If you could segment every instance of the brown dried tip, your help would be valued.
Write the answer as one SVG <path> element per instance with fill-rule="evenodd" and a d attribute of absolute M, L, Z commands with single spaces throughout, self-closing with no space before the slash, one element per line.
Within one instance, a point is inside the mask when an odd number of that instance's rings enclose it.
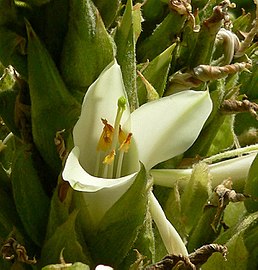
<path fill-rule="evenodd" d="M 180 270 L 194 270 L 199 269 L 201 265 L 205 263 L 213 253 L 218 252 L 220 252 L 226 260 L 227 251 L 227 247 L 217 244 L 209 244 L 203 246 L 187 256 L 177 255 L 168 255 L 164 257 L 161 261 L 154 264 L 146 267 L 145 270 L 169 270 L 173 269 Z"/>
<path fill-rule="evenodd" d="M 240 63 L 236 63 L 228 65 L 222 66 L 221 66 L 199 65 L 193 69 L 193 74 L 196 78 L 197 79 L 206 82 L 211 80 L 215 80 L 220 79 L 229 75 L 230 74 L 234 74 L 238 72 L 245 71 L 252 67 L 251 63 L 242 62 Z"/>
<path fill-rule="evenodd" d="M 213 207 L 217 208 L 217 210 L 211 225 L 215 233 L 216 232 L 217 232 L 220 227 L 220 225 L 223 225 L 222 216 L 223 218 L 223 213 L 226 207 L 229 203 L 230 202 L 238 202 L 243 201 L 251 196 L 243 194 L 242 193 L 238 193 L 234 190 L 232 188 L 232 182 L 231 178 L 227 178 L 229 179 L 226 179 L 219 185 L 215 188 L 213 193 L 206 207 L 207 208 Z"/>
<path fill-rule="evenodd" d="M 69 182 L 62 180 L 61 179 L 58 185 L 58 197 L 61 202 L 64 202 L 65 198 L 66 199 L 68 191 L 69 191 L 70 187 Z"/>
<path fill-rule="evenodd" d="M 66 158 L 67 154 L 66 148 L 65 146 L 65 142 L 62 136 L 62 135 L 65 131 L 66 130 L 62 130 L 57 132 L 56 131 L 55 139 L 54 137 L 54 142 L 56 146 L 57 151 L 59 155 L 59 157 L 62 161 Z"/>
<path fill-rule="evenodd" d="M 15 238 L 11 237 L 3 244 L 3 245 L 1 248 L 1 252 L 3 259 L 10 261 L 15 260 L 19 262 L 20 262 L 28 264 L 36 264 L 37 262 L 35 258 L 35 256 L 33 259 L 29 259 L 25 247 L 18 243 Z"/>
<path fill-rule="evenodd" d="M 195 17 L 192 12 L 191 0 L 170 0 L 168 4 L 169 4 L 169 6 L 170 10 L 174 10 L 175 11 L 179 14 L 182 15 L 186 15 L 191 22 L 193 27 L 193 31 L 195 32 L 199 32 L 200 28 L 200 26 L 198 25 L 196 25 Z"/>
<path fill-rule="evenodd" d="M 257 116 L 258 108 L 258 104 L 254 102 L 248 101 L 250 100 L 245 99 L 241 101 L 237 100 L 230 99 L 228 100 L 224 100 L 220 109 L 222 113 L 227 114 L 235 114 L 239 113 L 248 112 L 254 117 L 258 120 L 258 114 Z"/>
<path fill-rule="evenodd" d="M 227 247 L 222 245 L 216 244 L 207 244 L 209 245 L 205 245 L 195 251 L 188 256 L 190 260 L 195 266 L 199 267 L 206 262 L 213 253 L 218 252 L 222 254 L 226 261 L 227 249 Z"/>
<path fill-rule="evenodd" d="M 191 3 L 190 5 L 189 1 L 185 0 L 170 0 L 168 4 L 171 11 L 172 10 L 173 10 L 177 12 L 181 15 L 188 15 L 192 10 Z"/>
<path fill-rule="evenodd" d="M 231 4 L 230 1 L 222 1 L 221 3 L 213 8 L 213 13 L 211 17 L 210 17 L 206 20 L 204 22 L 205 25 L 208 26 L 212 24 L 220 22 L 224 19 L 227 14 L 227 10 L 229 6 L 230 7 Z"/>

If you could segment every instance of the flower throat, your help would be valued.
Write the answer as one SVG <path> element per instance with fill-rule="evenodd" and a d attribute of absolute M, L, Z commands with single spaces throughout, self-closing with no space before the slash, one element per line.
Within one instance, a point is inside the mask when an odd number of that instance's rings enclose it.
<path fill-rule="evenodd" d="M 114 126 L 110 125 L 107 120 L 102 118 L 101 120 L 104 126 L 97 147 L 97 161 L 95 169 L 95 176 L 106 178 L 117 178 L 121 177 L 124 157 L 125 153 L 127 153 L 129 149 L 132 135 L 132 133 L 126 134 L 122 129 L 120 124 L 123 113 L 126 108 L 126 98 L 122 96 L 118 100 L 117 107 L 118 105 Z"/>

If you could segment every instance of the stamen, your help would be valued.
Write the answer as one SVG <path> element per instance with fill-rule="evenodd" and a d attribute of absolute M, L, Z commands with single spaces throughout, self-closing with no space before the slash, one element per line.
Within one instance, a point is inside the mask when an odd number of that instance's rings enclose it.
<path fill-rule="evenodd" d="M 115 154 L 115 150 L 113 150 L 109 153 L 111 154 L 109 154 L 104 158 L 103 163 L 104 164 L 110 165 L 114 162 Z"/>
<path fill-rule="evenodd" d="M 131 134 L 126 135 L 122 130 L 120 124 L 123 113 L 125 111 L 127 102 L 126 98 L 122 96 L 118 100 L 117 106 L 118 106 L 117 112 L 115 120 L 114 127 L 111 126 L 106 119 L 101 119 L 104 125 L 103 130 L 98 143 L 97 148 L 98 153 L 97 158 L 97 162 L 95 170 L 95 176 L 101 176 L 107 178 L 120 177 L 122 168 L 123 157 L 124 153 L 128 151 L 129 147 Z M 118 160 L 115 160 L 116 150 L 119 149 L 119 155 Z M 100 160 L 104 157 L 102 164 L 105 166 L 100 167 L 101 165 Z M 116 177 L 114 174 L 114 169 L 116 173 Z"/>
<path fill-rule="evenodd" d="M 104 165 L 104 170 L 103 177 L 106 178 L 112 178 L 113 176 L 113 169 L 115 156 L 116 154 L 115 155 L 115 150 L 113 150 L 104 158 L 103 163 L 105 166 Z"/>
<path fill-rule="evenodd" d="M 119 148 L 119 150 L 127 153 L 129 149 L 132 136 L 132 133 L 129 133 L 126 138 L 122 143 Z"/>
<path fill-rule="evenodd" d="M 114 128 L 110 125 L 106 119 L 101 119 L 103 124 L 104 124 L 103 130 L 97 146 L 97 151 L 106 151 L 110 149 L 112 142 L 114 132 Z"/>
<path fill-rule="evenodd" d="M 129 133 L 125 139 L 121 144 L 119 148 L 119 152 L 117 164 L 116 174 L 116 178 L 117 178 L 121 177 L 122 167 L 123 160 L 124 156 L 124 153 L 127 153 L 129 149 L 132 135 L 132 133 Z M 123 134 L 125 135 L 124 131 Z"/>

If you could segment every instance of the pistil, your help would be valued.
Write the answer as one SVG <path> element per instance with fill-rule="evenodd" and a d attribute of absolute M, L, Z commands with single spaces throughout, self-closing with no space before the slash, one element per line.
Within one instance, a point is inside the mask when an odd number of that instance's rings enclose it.
<path fill-rule="evenodd" d="M 130 133 L 126 135 L 122 130 L 120 125 L 123 113 L 126 108 L 126 98 L 121 96 L 118 100 L 117 106 L 118 106 L 115 120 L 114 127 L 111 126 L 106 119 L 101 119 L 104 127 L 97 146 L 98 155 L 97 156 L 97 162 L 95 170 L 95 175 L 104 177 L 105 178 L 111 178 L 115 177 L 117 178 L 121 176 L 123 159 L 124 157 L 124 153 L 128 152 L 132 134 Z M 116 152 L 120 152 L 119 153 L 116 159 Z M 101 159 L 103 160 L 101 167 Z"/>

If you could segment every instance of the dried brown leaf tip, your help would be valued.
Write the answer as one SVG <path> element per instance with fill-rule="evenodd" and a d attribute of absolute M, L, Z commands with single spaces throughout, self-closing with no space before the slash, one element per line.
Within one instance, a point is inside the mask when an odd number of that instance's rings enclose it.
<path fill-rule="evenodd" d="M 133 250 L 136 252 L 136 261 L 131 265 L 130 266 L 129 270 L 141 270 L 145 269 L 145 268 L 150 262 L 149 260 L 146 262 L 147 257 L 142 255 L 137 249 L 136 249 Z"/>
<path fill-rule="evenodd" d="M 206 82 L 211 80 L 215 80 L 223 78 L 231 74 L 235 74 L 242 71 L 247 71 L 252 66 L 251 63 L 242 62 L 240 63 L 236 63 L 228 65 L 222 66 L 221 66 L 199 65 L 193 69 L 193 71 L 195 78 L 201 81 Z"/>
<path fill-rule="evenodd" d="M 59 155 L 59 157 L 62 161 L 66 158 L 67 154 L 66 147 L 65 148 L 65 143 L 64 139 L 62 135 L 65 131 L 66 130 L 62 130 L 57 132 L 56 131 L 55 139 L 54 137 L 54 142 L 56 146 L 57 151 Z"/>
<path fill-rule="evenodd" d="M 222 216 L 223 218 L 223 213 L 226 207 L 229 203 L 230 202 L 238 202 L 243 201 L 251 196 L 243 194 L 242 193 L 238 193 L 234 190 L 232 188 L 232 179 L 228 178 L 215 188 L 214 191 L 205 208 L 217 208 L 213 221 L 211 225 L 214 231 L 217 232 L 220 227 L 220 225 L 223 225 Z"/>
<path fill-rule="evenodd" d="M 199 269 L 200 266 L 206 262 L 213 253 L 217 252 L 221 253 L 225 260 L 226 260 L 227 251 L 227 247 L 222 245 L 216 244 L 207 244 L 209 245 L 205 245 L 195 251 L 188 256 L 190 260 L 196 267 L 196 269 Z"/>
<path fill-rule="evenodd" d="M 254 117 L 258 120 L 258 114 L 257 116 L 258 108 L 258 104 L 254 102 L 248 101 L 250 100 L 245 99 L 241 101 L 237 100 L 230 99 L 228 100 L 224 100 L 221 107 L 221 111 L 226 114 L 235 114 L 239 113 L 248 112 Z"/>
<path fill-rule="evenodd" d="M 175 11 L 181 15 L 186 15 L 192 24 L 194 33 L 195 32 L 199 32 L 200 28 L 200 26 L 196 24 L 195 18 L 192 12 L 191 0 L 170 0 L 169 2 L 169 6 L 170 10 L 174 10 Z"/>
<path fill-rule="evenodd" d="M 27 252 L 24 246 L 19 243 L 18 242 L 15 238 L 11 237 L 3 244 L 3 245 L 1 248 L 1 252 L 3 259 L 10 261 L 16 261 L 28 264 L 36 264 L 37 262 L 35 258 L 35 256 L 33 259 L 29 259 Z"/>
<path fill-rule="evenodd" d="M 225 259 L 226 259 L 227 252 L 227 248 L 224 246 L 217 244 L 209 244 L 203 246 L 187 256 L 177 255 L 168 255 L 164 257 L 161 261 L 149 266 L 144 269 L 147 270 L 195 270 L 200 269 L 201 265 L 205 263 L 213 253 L 218 252 L 222 254 Z"/>
<path fill-rule="evenodd" d="M 246 71 L 252 67 L 252 64 L 249 62 L 239 62 L 241 63 L 236 63 L 223 66 L 200 65 L 196 66 L 193 70 L 183 73 L 179 71 L 172 75 L 169 80 L 170 88 L 175 91 L 188 89 L 193 87 L 197 87 L 203 83 L 206 82 L 220 79 L 239 72 Z M 167 91 L 165 95 L 169 95 L 172 94 L 171 91 Z"/>
<path fill-rule="evenodd" d="M 225 28 L 229 29 L 231 26 L 230 16 L 229 16 L 228 12 L 228 8 L 234 8 L 235 6 L 235 4 L 230 2 L 229 0 L 226 0 L 221 2 L 216 6 L 214 7 L 212 16 L 205 20 L 204 23 L 208 28 L 212 28 L 212 25 L 219 23 L 224 20 L 224 24 Z"/>

